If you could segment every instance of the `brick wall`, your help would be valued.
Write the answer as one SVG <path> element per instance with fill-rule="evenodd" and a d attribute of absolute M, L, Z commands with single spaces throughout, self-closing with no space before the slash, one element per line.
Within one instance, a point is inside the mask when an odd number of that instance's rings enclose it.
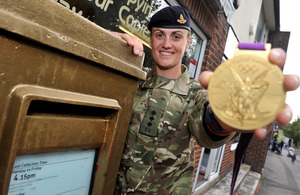
<path fill-rule="evenodd" d="M 264 139 L 260 140 L 254 136 L 249 145 L 245 158 L 244 163 L 249 165 L 251 166 L 251 170 L 256 172 L 261 173 L 264 166 L 267 153 L 268 150 L 267 149 L 269 145 L 271 135 L 271 131 L 273 127 L 273 124 L 267 127 L 270 133 L 266 136 L 265 137 Z"/>
<path fill-rule="evenodd" d="M 276 31 L 277 32 L 272 31 L 274 32 L 270 32 L 268 36 L 268 42 L 272 44 L 272 48 L 280 48 L 285 49 L 283 50 L 287 52 L 290 35 L 290 32 L 284 32 L 278 31 L 280 32 Z"/>
<path fill-rule="evenodd" d="M 221 64 L 226 42 L 229 27 L 226 16 L 218 12 L 222 10 L 218 0 L 182 0 L 178 2 L 190 12 L 191 16 L 198 25 L 201 30 L 205 33 L 208 39 L 202 66 L 202 70 L 209 70 L 213 71 Z M 221 166 L 220 175 L 221 177 L 226 173 L 233 167 L 234 159 L 234 155 L 235 151 L 230 151 L 231 142 L 226 147 L 224 153 L 223 160 Z M 201 147 L 194 142 L 195 146 L 195 172 L 198 165 L 201 152 Z"/>
<path fill-rule="evenodd" d="M 222 9 L 217 0 L 183 0 L 183 5 L 188 9 L 191 14 L 193 18 L 207 36 L 208 40 L 205 52 L 205 54 L 202 66 L 202 70 L 209 70 L 213 71 L 221 64 L 226 42 L 228 32 L 229 28 L 229 24 L 227 22 L 226 17 L 223 13 L 219 14 Z"/>
<path fill-rule="evenodd" d="M 195 161 L 194 172 L 195 172 L 194 177 L 196 176 L 197 169 L 199 162 L 202 150 L 202 147 L 199 146 L 193 138 L 194 148 Z"/>
<path fill-rule="evenodd" d="M 222 161 L 220 169 L 220 177 L 222 177 L 226 175 L 231 169 L 233 167 L 234 161 L 235 150 L 233 151 L 230 150 L 230 149 L 232 142 L 226 144 Z M 202 149 L 203 148 L 198 145 L 194 139 L 194 143 L 195 165 L 194 170 L 196 175 L 197 168 L 198 166 L 201 153 Z"/>
<path fill-rule="evenodd" d="M 220 177 L 221 177 L 225 176 L 226 173 L 230 171 L 233 166 L 234 162 L 235 149 L 234 151 L 230 151 L 231 143 L 229 143 L 227 144 L 226 145 L 223 158 L 220 170 Z"/>

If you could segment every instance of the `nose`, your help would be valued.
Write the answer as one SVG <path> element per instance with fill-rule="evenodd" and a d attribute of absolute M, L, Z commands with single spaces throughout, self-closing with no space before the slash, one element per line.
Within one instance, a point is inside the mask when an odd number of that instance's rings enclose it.
<path fill-rule="evenodd" d="M 165 38 L 162 46 L 164 49 L 170 49 L 172 46 L 171 42 L 170 37 L 165 36 L 167 37 Z"/>

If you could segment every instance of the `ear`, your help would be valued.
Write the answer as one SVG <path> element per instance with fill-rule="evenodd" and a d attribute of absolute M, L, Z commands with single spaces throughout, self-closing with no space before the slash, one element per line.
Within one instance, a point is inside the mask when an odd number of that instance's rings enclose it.
<path fill-rule="evenodd" d="M 187 42 L 186 46 L 185 51 L 187 51 L 190 45 L 192 37 L 191 39 L 191 36 L 190 36 Z"/>
<path fill-rule="evenodd" d="M 152 49 L 152 36 L 150 34 L 150 37 L 149 44 Z"/>

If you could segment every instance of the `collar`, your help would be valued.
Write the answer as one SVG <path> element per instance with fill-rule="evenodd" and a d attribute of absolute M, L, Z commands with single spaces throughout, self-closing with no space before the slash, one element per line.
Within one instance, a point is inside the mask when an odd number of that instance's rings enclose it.
<path fill-rule="evenodd" d="M 181 72 L 182 72 L 181 76 L 177 79 L 164 82 L 160 79 L 159 78 L 157 74 L 155 69 L 146 68 L 144 69 L 147 73 L 147 76 L 146 81 L 142 82 L 140 85 L 140 87 L 141 89 L 146 88 L 150 89 L 159 88 L 165 89 L 181 95 L 187 95 L 189 90 L 189 84 L 194 80 L 189 76 L 188 72 L 187 67 L 183 65 L 181 65 Z"/>

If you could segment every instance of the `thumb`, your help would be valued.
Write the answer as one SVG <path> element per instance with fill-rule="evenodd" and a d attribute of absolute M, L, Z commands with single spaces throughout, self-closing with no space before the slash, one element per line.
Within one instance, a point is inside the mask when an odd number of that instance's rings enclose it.
<path fill-rule="evenodd" d="M 203 71 L 200 75 L 199 77 L 199 81 L 202 86 L 206 89 L 207 89 L 209 82 L 213 74 L 213 72 L 209 71 Z"/>

